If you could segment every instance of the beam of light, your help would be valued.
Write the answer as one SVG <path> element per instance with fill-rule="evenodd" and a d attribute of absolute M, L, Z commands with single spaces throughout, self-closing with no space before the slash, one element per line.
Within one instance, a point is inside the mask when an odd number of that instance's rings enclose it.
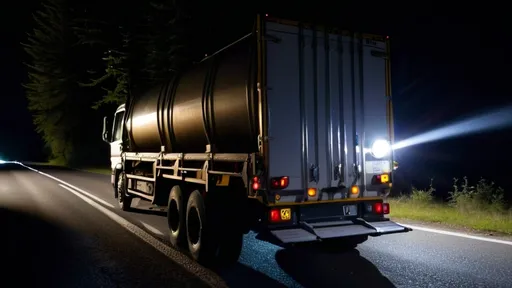
<path fill-rule="evenodd" d="M 463 136 L 505 128 L 512 125 L 512 106 L 502 108 L 490 111 L 480 116 L 473 117 L 451 124 L 447 126 L 432 130 L 409 138 L 398 142 L 393 145 L 393 149 L 395 150 L 419 144 Z"/>

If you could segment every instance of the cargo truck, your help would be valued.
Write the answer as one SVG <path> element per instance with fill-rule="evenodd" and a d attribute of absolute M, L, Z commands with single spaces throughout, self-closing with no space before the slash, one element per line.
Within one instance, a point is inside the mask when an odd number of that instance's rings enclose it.
<path fill-rule="evenodd" d="M 353 247 L 373 236 L 411 231 L 387 218 L 390 208 L 386 200 L 393 178 L 393 115 L 390 80 L 389 38 L 356 33 L 260 15 L 256 17 L 254 29 L 251 33 L 204 59 L 185 72 L 144 93 L 133 95 L 115 111 L 111 131 L 105 116 L 102 139 L 110 144 L 113 194 L 122 210 L 130 210 L 132 199 L 140 198 L 166 210 L 171 244 L 188 249 L 192 258 L 202 263 L 234 263 L 240 256 L 244 234 L 252 230 L 263 240 L 285 246 L 300 243 L 316 242 Z"/>

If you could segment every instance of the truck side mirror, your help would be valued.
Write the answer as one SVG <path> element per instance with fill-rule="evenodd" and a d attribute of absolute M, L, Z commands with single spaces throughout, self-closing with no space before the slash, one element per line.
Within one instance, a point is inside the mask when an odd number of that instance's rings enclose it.
<path fill-rule="evenodd" d="M 109 132 L 107 127 L 108 121 L 106 115 L 103 120 L 103 127 L 102 136 L 102 140 L 107 143 L 110 143 L 109 136 Z"/>

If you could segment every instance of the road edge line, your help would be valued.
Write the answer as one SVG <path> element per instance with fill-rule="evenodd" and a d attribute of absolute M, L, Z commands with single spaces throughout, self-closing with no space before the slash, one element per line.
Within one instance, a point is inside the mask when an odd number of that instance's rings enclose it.
<path fill-rule="evenodd" d="M 68 186 L 78 191 L 102 204 L 111 208 L 115 208 L 115 206 L 100 198 L 84 190 L 64 181 L 46 173 L 39 171 L 38 170 L 20 163 L 19 164 L 29 169 L 42 175 L 50 178 L 60 183 Z"/>
<path fill-rule="evenodd" d="M 412 225 L 401 223 L 395 222 L 398 224 L 404 226 L 409 227 L 415 230 L 446 235 L 465 238 L 469 239 L 478 240 L 486 242 L 499 243 L 497 244 L 511 245 L 512 247 L 512 241 L 508 241 L 499 239 L 495 239 L 486 237 L 472 235 L 458 232 L 454 232 L 445 230 L 441 230 L 432 228 L 425 227 Z"/>
<path fill-rule="evenodd" d="M 197 277 L 212 287 L 228 287 L 224 280 L 201 266 L 178 251 L 165 244 L 136 225 L 114 212 L 101 205 L 85 195 L 80 193 L 81 192 L 79 188 L 74 191 L 75 186 L 53 176 L 30 167 L 23 164 L 19 164 L 31 170 L 56 181 L 60 182 L 59 186 L 74 194 L 81 199 L 104 214 L 112 220 L 117 223 L 166 256 L 184 269 Z"/>
<path fill-rule="evenodd" d="M 158 235 L 162 235 L 163 237 L 164 233 L 155 227 L 143 221 L 139 220 L 140 223 L 148 230 L 153 233 Z"/>

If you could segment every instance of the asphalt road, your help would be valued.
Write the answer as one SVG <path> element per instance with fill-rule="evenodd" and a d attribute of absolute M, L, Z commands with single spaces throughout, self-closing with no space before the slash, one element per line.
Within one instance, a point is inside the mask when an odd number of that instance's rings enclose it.
<path fill-rule="evenodd" d="M 197 265 L 182 253 L 168 247 L 166 220 L 161 212 L 148 210 L 147 202 L 135 202 L 138 213 L 118 211 L 111 187 L 109 176 L 49 167 L 34 166 L 41 174 L 15 164 L 0 164 L 0 247 L 4 249 L 0 259 L 3 263 L 0 270 L 0 287 L 25 287 L 36 284 L 42 287 L 263 287 L 499 287 L 512 287 L 512 246 L 503 244 L 415 230 L 409 233 L 372 238 L 354 250 L 342 253 L 330 253 L 309 249 L 283 249 L 256 239 L 254 234 L 246 235 L 241 259 L 235 267 L 221 271 L 211 271 Z"/>

